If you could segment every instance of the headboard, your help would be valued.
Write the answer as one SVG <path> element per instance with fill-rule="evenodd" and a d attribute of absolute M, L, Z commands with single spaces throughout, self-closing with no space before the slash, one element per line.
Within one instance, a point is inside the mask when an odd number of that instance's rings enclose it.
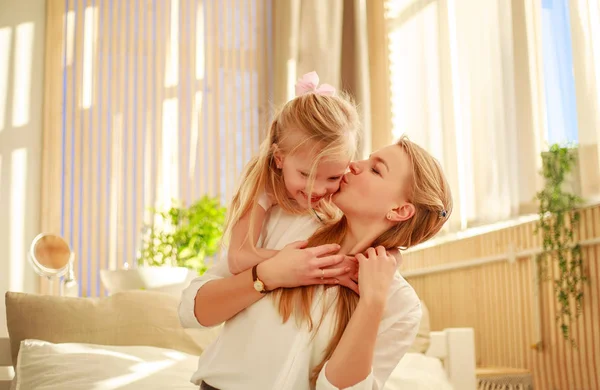
<path fill-rule="evenodd" d="M 430 346 L 426 354 L 432 357 L 439 358 L 443 363 L 450 382 L 455 390 L 475 390 L 477 386 L 476 381 L 476 362 L 475 351 L 474 330 L 471 328 L 449 328 L 442 331 L 434 331 L 430 333 L 431 337 L 431 341 Z"/>

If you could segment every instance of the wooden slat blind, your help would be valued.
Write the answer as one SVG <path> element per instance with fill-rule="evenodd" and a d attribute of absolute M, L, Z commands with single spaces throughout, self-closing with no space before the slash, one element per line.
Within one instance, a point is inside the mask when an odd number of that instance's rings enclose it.
<path fill-rule="evenodd" d="M 166 206 L 174 199 L 190 202 L 206 194 L 219 197 L 224 204 L 230 199 L 243 165 L 257 149 L 266 121 L 267 93 L 270 80 L 266 67 L 269 54 L 270 0 L 227 1 L 207 0 L 65 0 L 49 0 L 47 4 L 47 27 L 42 202 L 42 230 L 62 234 L 76 253 L 76 271 L 83 297 L 104 295 L 98 270 L 133 265 L 138 250 L 141 226 L 151 217 L 148 208 Z M 48 289 L 42 279 L 42 293 Z"/>
<path fill-rule="evenodd" d="M 560 327 L 555 318 L 559 310 L 553 283 L 547 282 L 537 286 L 535 260 L 531 258 L 519 258 L 515 263 L 501 262 L 447 272 L 412 277 L 408 280 L 429 308 L 432 330 L 440 330 L 447 327 L 471 327 L 475 328 L 477 361 L 479 366 L 526 368 L 532 372 L 536 389 L 600 389 L 600 327 L 600 263 L 599 259 L 600 245 L 583 246 L 584 267 L 590 280 L 584 286 L 584 299 L 582 315 L 571 324 L 572 336 L 577 345 L 577 349 L 563 339 Z M 516 252 L 538 248 L 542 245 L 540 234 L 534 234 L 535 223 L 531 222 L 517 226 L 433 246 L 405 254 L 402 268 L 407 271 L 425 270 L 429 267 L 504 254 L 511 245 Z M 586 241 L 600 236 L 600 205 L 582 209 L 580 226 L 576 232 L 576 239 Z M 541 350 L 532 348 L 540 335 L 542 340 Z M 558 266 L 551 270 L 553 278 L 558 275 Z"/>

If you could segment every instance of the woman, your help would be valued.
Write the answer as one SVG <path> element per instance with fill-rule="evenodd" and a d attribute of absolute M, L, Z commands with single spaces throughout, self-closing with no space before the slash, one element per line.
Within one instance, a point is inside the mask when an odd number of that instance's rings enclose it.
<path fill-rule="evenodd" d="M 184 327 L 211 327 L 226 321 L 219 337 L 201 356 L 198 370 L 191 379 L 202 388 L 230 390 L 241 389 L 381 389 L 392 371 L 414 340 L 421 316 L 419 300 L 414 291 L 396 272 L 396 260 L 386 252 L 386 248 L 409 247 L 429 239 L 439 231 L 451 212 L 452 202 L 448 184 L 437 161 L 421 148 L 403 137 L 398 143 L 379 150 L 367 160 L 353 163 L 333 201 L 345 213 L 340 221 L 321 227 L 312 219 L 278 215 L 272 218 L 264 247 L 282 250 L 275 256 L 249 271 L 230 277 L 225 265 L 220 265 L 195 281 L 184 291 L 180 308 L 180 317 Z M 345 287 L 324 288 L 321 284 L 341 284 L 351 286 L 352 269 L 346 265 L 345 256 L 353 254 L 359 262 L 358 278 L 360 295 Z M 308 242 L 289 244 L 292 240 L 308 238 Z"/>

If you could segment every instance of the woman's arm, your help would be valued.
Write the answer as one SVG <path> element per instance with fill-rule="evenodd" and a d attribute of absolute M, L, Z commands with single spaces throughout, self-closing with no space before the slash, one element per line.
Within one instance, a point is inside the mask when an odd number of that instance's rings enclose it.
<path fill-rule="evenodd" d="M 301 249 L 307 242 L 297 242 L 289 245 L 282 249 L 276 256 L 259 264 L 257 268 L 257 275 L 263 282 L 268 290 L 272 290 L 282 287 L 293 287 L 316 284 L 335 284 L 339 281 L 335 278 L 350 271 L 345 268 L 329 268 L 321 272 L 321 268 L 325 268 L 340 263 L 346 258 L 342 255 L 331 255 L 323 257 L 318 257 L 339 250 L 339 244 L 329 244 L 311 248 Z M 254 290 L 251 269 L 234 276 L 213 279 L 200 286 L 193 297 L 188 294 L 187 300 L 194 299 L 193 308 L 194 316 L 199 325 L 207 327 L 217 325 L 231 318 L 260 299 L 265 295 Z M 183 300 L 187 298 L 184 292 Z"/>
<path fill-rule="evenodd" d="M 371 374 L 374 354 L 379 326 L 385 309 L 385 302 L 382 304 L 378 302 L 366 303 L 361 298 L 354 313 L 346 328 L 342 337 L 331 358 L 328 362 L 325 374 L 330 383 L 339 388 L 347 388 L 365 380 Z"/>
<path fill-rule="evenodd" d="M 248 212 L 233 226 L 231 236 L 228 254 L 228 262 L 230 272 L 235 275 L 250 269 L 255 265 L 263 261 L 276 255 L 278 251 L 274 250 L 259 248 L 256 247 L 265 219 L 266 211 L 261 205 L 255 204 L 252 212 Z M 255 217 L 252 232 L 252 237 L 249 236 L 250 228 L 250 215 L 254 211 Z"/>
<path fill-rule="evenodd" d="M 387 276 L 394 277 L 396 260 L 378 249 L 378 254 L 370 255 L 368 259 L 359 255 L 359 280 L 361 284 L 361 297 L 339 343 L 330 359 L 323 368 L 317 381 L 317 390 L 344 388 L 357 389 L 381 389 L 392 371 L 414 341 L 421 316 L 420 303 L 413 289 L 399 276 L 394 284 Z M 391 286 L 398 288 L 393 294 L 388 293 Z M 372 289 L 378 282 L 383 288 Z M 385 330 L 379 334 L 380 328 Z"/>
<path fill-rule="evenodd" d="M 198 290 L 195 298 L 194 311 L 194 315 L 200 325 L 204 327 L 210 327 L 215 326 L 231 318 L 238 313 L 262 298 L 266 295 L 254 290 L 251 270 L 247 270 L 237 275 L 221 279 L 213 280 L 207 283 Z M 260 265 L 257 270 L 258 277 L 266 284 L 269 279 L 268 275 L 263 273 Z"/>
<path fill-rule="evenodd" d="M 421 315 L 421 308 L 418 298 L 410 286 L 406 285 L 403 291 L 399 291 L 393 299 L 392 308 L 386 309 L 386 314 L 381 322 L 376 325 L 381 326 L 380 331 L 375 340 L 371 339 L 367 342 L 365 334 L 356 332 L 361 330 L 358 326 L 348 326 L 335 352 L 343 365 L 346 361 L 354 367 L 366 367 L 359 377 L 354 375 L 354 369 L 347 366 L 340 367 L 332 357 L 324 366 L 318 378 L 316 388 L 318 390 L 336 390 L 340 388 L 355 390 L 381 390 L 395 368 L 414 342 L 419 326 Z M 374 346 L 370 361 L 351 361 L 357 358 L 361 358 L 363 351 L 363 344 Z M 363 318 L 359 321 L 369 321 L 367 309 L 361 313 L 357 309 L 351 322 L 358 323 L 359 316 Z M 342 383 L 348 375 L 353 375 L 353 380 L 349 377 L 346 383 Z"/>

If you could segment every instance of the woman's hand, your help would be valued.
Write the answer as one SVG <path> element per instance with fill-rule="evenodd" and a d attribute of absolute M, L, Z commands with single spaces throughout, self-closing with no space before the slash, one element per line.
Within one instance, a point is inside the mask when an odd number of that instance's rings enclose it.
<path fill-rule="evenodd" d="M 367 256 L 360 254 L 356 255 L 359 265 L 359 272 L 358 276 L 360 289 L 360 299 L 364 300 L 368 303 L 385 304 L 387 300 L 388 292 L 395 273 L 397 268 L 397 263 L 396 258 L 388 253 L 384 247 L 380 246 L 376 248 L 369 248 L 367 251 Z"/>
<path fill-rule="evenodd" d="M 282 287 L 294 287 L 318 284 L 339 284 L 339 277 L 350 272 L 352 267 L 334 267 L 344 261 L 347 256 L 332 253 L 338 252 L 341 247 L 337 244 L 329 244 L 306 248 L 307 241 L 299 241 L 287 245 L 276 255 L 260 264 L 257 269 L 258 276 L 264 283 L 267 289 L 271 290 Z"/>
<path fill-rule="evenodd" d="M 388 250 L 388 253 L 393 256 L 396 260 L 396 264 L 398 268 L 401 267 L 401 266 L 403 262 L 403 258 L 399 248 L 395 248 Z"/>

